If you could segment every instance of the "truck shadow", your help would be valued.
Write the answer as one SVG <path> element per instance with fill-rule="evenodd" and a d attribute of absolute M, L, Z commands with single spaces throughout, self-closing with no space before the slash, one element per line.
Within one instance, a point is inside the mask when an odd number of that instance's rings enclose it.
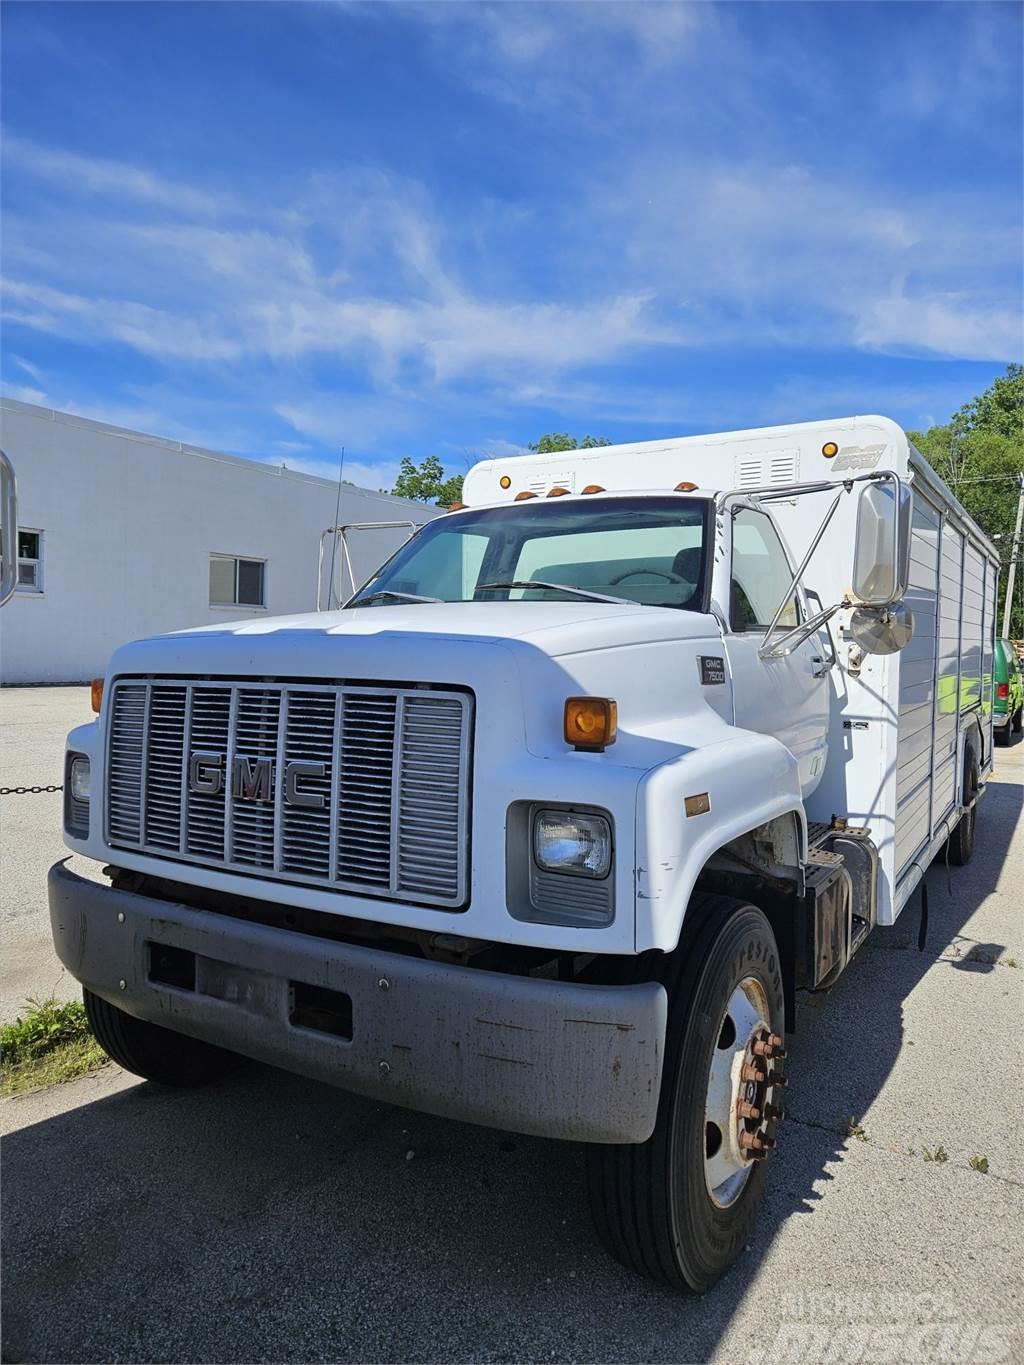
<path fill-rule="evenodd" d="M 767 1202 L 750 1250 L 717 1287 L 700 1299 L 685 1299 L 620 1269 L 598 1246 L 588 1223 L 580 1149 L 458 1124 L 377 1104 L 262 1067 L 246 1066 L 224 1085 L 197 1092 L 170 1092 L 141 1083 L 16 1132 L 4 1143 L 5 1360 L 371 1361 L 708 1360 L 739 1308 L 770 1293 L 757 1279 L 766 1254 L 787 1220 L 815 1215 L 849 1141 L 848 1119 L 868 1115 L 907 1044 L 902 1003 L 929 969 L 991 971 L 1002 945 L 973 943 L 962 931 L 996 883 L 1021 807 L 1021 787 L 992 783 L 979 822 L 979 846 L 969 874 L 953 868 L 950 896 L 942 863 L 930 870 L 931 928 L 925 951 L 917 952 L 917 898 L 896 927 L 878 931 L 827 1000 L 804 998 L 790 1054 L 791 1115 L 773 1163 Z"/>

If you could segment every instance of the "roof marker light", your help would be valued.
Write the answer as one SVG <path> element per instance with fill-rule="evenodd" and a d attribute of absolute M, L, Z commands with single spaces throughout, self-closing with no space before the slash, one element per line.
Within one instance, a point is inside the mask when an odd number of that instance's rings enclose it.
<path fill-rule="evenodd" d="M 604 487 L 594 484 L 590 484 L 583 488 L 582 493 L 584 495 L 589 495 L 599 493 L 606 491 Z"/>
<path fill-rule="evenodd" d="M 547 497 L 557 497 L 569 494 L 571 490 L 561 486 L 555 486 L 550 489 L 547 494 Z"/>
<path fill-rule="evenodd" d="M 514 501 L 522 501 L 535 498 L 538 495 L 534 492 L 529 490 L 524 490 L 516 494 Z"/>
<path fill-rule="evenodd" d="M 447 506 L 447 512 L 455 512 L 463 510 L 467 510 L 467 505 L 461 502 L 455 502 Z"/>
<path fill-rule="evenodd" d="M 683 481 L 676 485 L 673 491 L 680 492 L 691 492 L 696 490 L 698 486 L 695 482 Z"/>

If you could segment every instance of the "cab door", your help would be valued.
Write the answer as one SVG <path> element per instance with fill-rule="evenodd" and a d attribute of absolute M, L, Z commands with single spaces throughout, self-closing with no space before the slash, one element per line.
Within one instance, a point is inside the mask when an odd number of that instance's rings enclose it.
<path fill-rule="evenodd" d="M 798 764 L 801 787 L 805 799 L 814 791 L 824 771 L 828 745 L 829 691 L 828 666 L 830 647 L 822 632 L 816 632 L 782 658 L 763 658 L 759 652 L 779 604 L 791 584 L 794 570 L 776 526 L 767 513 L 746 502 L 726 508 L 729 550 L 719 568 L 727 574 L 720 605 L 728 605 L 725 645 L 733 681 L 735 725 L 777 738 L 791 751 Z M 788 597 L 775 636 L 800 623 L 809 612 L 799 587 Z"/>

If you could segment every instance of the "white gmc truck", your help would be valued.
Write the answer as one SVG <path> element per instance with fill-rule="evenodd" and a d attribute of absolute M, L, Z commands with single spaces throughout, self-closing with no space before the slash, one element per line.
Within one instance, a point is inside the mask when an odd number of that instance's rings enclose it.
<path fill-rule="evenodd" d="M 205 1082 L 247 1056 L 375 1098 L 463 1120 L 588 1144 L 590 1198 L 599 1235 L 613 1255 L 644 1274 L 699 1292 L 721 1275 L 747 1243 L 779 1132 L 786 1038 L 797 992 L 831 987 L 876 924 L 893 924 L 940 848 L 958 865 L 972 855 L 977 808 L 992 762 L 992 650 L 998 560 L 994 548 L 891 420 L 863 417 L 481 463 L 465 478 L 465 504 L 424 526 L 339 610 L 196 629 L 125 645 L 95 690 L 98 719 L 68 736 L 64 836 L 72 851 L 104 863 L 110 886 L 53 867 L 48 888 L 56 952 L 81 983 L 94 1033 L 115 1062 L 151 1080 L 179 1086 Z"/>

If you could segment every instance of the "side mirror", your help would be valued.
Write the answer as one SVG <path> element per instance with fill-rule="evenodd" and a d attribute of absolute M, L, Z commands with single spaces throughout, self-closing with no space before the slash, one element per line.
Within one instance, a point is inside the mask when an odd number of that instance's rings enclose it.
<path fill-rule="evenodd" d="M 16 480 L 13 466 L 4 452 L 0 449 L 0 607 L 10 598 L 17 586 L 18 572 L 18 529 Z"/>
<path fill-rule="evenodd" d="M 861 493 L 858 508 L 852 590 L 864 606 L 884 607 L 900 600 L 908 590 L 912 519 L 912 494 L 907 485 L 894 477 L 890 480 L 866 483 Z"/>

